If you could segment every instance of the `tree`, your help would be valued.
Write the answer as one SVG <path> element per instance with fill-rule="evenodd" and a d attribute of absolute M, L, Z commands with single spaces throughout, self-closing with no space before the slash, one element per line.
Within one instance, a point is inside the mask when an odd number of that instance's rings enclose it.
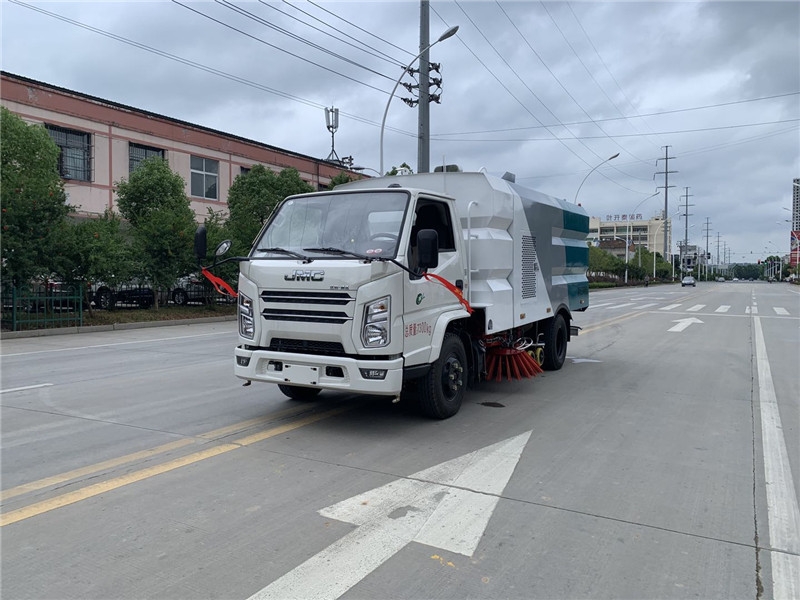
<path fill-rule="evenodd" d="M 353 178 L 348 174 L 342 171 L 332 178 L 328 186 L 328 190 L 333 190 L 337 185 L 341 185 L 353 181 Z"/>
<path fill-rule="evenodd" d="M 413 173 L 413 171 L 409 165 L 404 161 L 399 167 L 393 166 L 391 170 L 386 173 L 386 176 L 395 176 L 399 174 L 401 170 L 407 170 L 409 173 Z"/>
<path fill-rule="evenodd" d="M 3 107 L 0 113 L 0 204 L 2 212 L 2 234 L 0 238 L 0 252 L 3 262 L 3 276 L 12 281 L 13 285 L 20 285 L 35 276 L 51 273 L 55 242 L 70 210 L 58 171 L 59 149 L 42 126 L 26 124 L 23 120 Z"/>
<path fill-rule="evenodd" d="M 61 245 L 60 257 L 63 262 L 58 267 L 56 271 L 66 283 L 84 284 L 86 291 L 86 305 L 91 308 L 91 296 L 90 283 L 120 281 L 127 281 L 134 272 L 129 239 L 124 234 L 120 217 L 108 209 L 103 216 L 79 221 L 65 228 L 65 238 Z"/>
<path fill-rule="evenodd" d="M 228 197 L 229 216 L 227 225 L 233 244 L 232 251 L 235 255 L 247 253 L 263 225 L 279 202 L 291 195 L 315 191 L 313 187 L 302 180 L 297 170 L 292 168 L 284 169 L 278 174 L 257 163 L 249 172 L 239 175 L 231 186 Z"/>
<path fill-rule="evenodd" d="M 128 180 L 116 182 L 119 209 L 123 217 L 130 223 L 135 258 L 141 261 L 141 274 L 157 291 L 171 289 L 177 279 L 191 270 L 193 263 L 193 240 L 195 228 L 195 215 L 185 194 L 185 182 L 181 176 L 171 171 L 167 162 L 158 156 L 143 160 Z M 158 293 L 156 293 L 155 308 L 158 309 Z"/>

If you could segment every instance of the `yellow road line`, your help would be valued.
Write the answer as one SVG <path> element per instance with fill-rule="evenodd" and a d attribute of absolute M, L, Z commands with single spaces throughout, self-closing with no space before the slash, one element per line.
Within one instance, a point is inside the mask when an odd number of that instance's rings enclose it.
<path fill-rule="evenodd" d="M 358 405 L 351 405 L 311 415 L 295 421 L 224 444 L 205 449 L 194 453 L 102 482 L 95 484 L 12 511 L 0 515 L 0 527 L 12 524 L 122 487 L 164 473 L 234 450 L 339 414 L 354 409 Z"/>
<path fill-rule="evenodd" d="M 293 407 L 268 416 L 257 417 L 194 436 L 172 442 L 148 449 L 73 470 L 17 486 L 0 492 L 0 503 L 11 498 L 65 482 L 133 462 L 153 457 L 195 443 L 196 439 L 211 440 L 242 431 L 248 428 L 286 417 L 308 409 Z"/>

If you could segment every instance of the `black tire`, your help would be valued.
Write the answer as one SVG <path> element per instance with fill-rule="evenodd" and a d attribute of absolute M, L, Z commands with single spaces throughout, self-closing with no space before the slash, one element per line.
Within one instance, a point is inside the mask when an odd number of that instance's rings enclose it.
<path fill-rule="evenodd" d="M 95 297 L 95 304 L 98 308 L 106 310 L 111 310 L 114 306 L 114 298 L 112 293 L 110 289 L 106 288 L 102 288 L 96 292 Z"/>
<path fill-rule="evenodd" d="M 543 369 L 553 371 L 561 369 L 565 361 L 567 348 L 568 335 L 567 324 L 562 314 L 557 314 L 550 322 L 545 332 L 544 345 L 544 360 Z"/>
<path fill-rule="evenodd" d="M 309 401 L 314 400 L 321 390 L 317 388 L 302 387 L 280 384 L 278 386 L 281 392 L 289 398 L 293 400 L 302 401 Z"/>
<path fill-rule="evenodd" d="M 178 288 L 173 291 L 172 298 L 175 305 L 180 306 L 185 306 L 188 302 L 188 295 L 184 289 Z"/>
<path fill-rule="evenodd" d="M 439 419 L 445 419 L 457 414 L 462 404 L 468 375 L 467 370 L 468 366 L 467 358 L 462 341 L 456 334 L 448 333 L 444 338 L 439 358 L 432 364 L 429 373 L 419 380 L 419 402 L 421 411 L 428 417 Z"/>

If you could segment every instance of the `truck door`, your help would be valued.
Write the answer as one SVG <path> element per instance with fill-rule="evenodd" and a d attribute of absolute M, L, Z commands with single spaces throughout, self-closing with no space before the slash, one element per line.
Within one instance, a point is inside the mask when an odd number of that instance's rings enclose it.
<path fill-rule="evenodd" d="M 456 296 L 439 282 L 426 280 L 424 277 L 408 275 L 404 288 L 404 354 L 406 358 L 406 366 L 422 364 L 429 361 L 433 330 L 439 315 L 447 310 L 456 309 L 461 306 Z M 443 201 L 420 197 L 417 202 L 408 248 L 408 264 L 412 271 L 417 270 L 417 233 L 423 229 L 431 229 L 437 232 L 438 240 L 438 266 L 429 272 L 437 275 L 456 285 L 463 283 L 464 275 L 462 261 L 456 246 L 457 237 L 453 225 L 454 218 L 449 204 Z"/>

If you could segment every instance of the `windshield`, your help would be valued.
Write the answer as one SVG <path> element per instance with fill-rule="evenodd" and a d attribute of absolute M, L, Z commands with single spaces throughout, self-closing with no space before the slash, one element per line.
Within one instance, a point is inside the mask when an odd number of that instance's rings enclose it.
<path fill-rule="evenodd" d="M 351 253 L 360 256 L 395 258 L 399 236 L 409 197 L 407 192 L 393 191 L 379 192 L 360 192 L 311 196 L 290 199 L 282 203 L 254 247 L 253 256 L 268 256 L 273 253 L 276 258 L 297 255 L 315 259 L 341 257 Z"/>

